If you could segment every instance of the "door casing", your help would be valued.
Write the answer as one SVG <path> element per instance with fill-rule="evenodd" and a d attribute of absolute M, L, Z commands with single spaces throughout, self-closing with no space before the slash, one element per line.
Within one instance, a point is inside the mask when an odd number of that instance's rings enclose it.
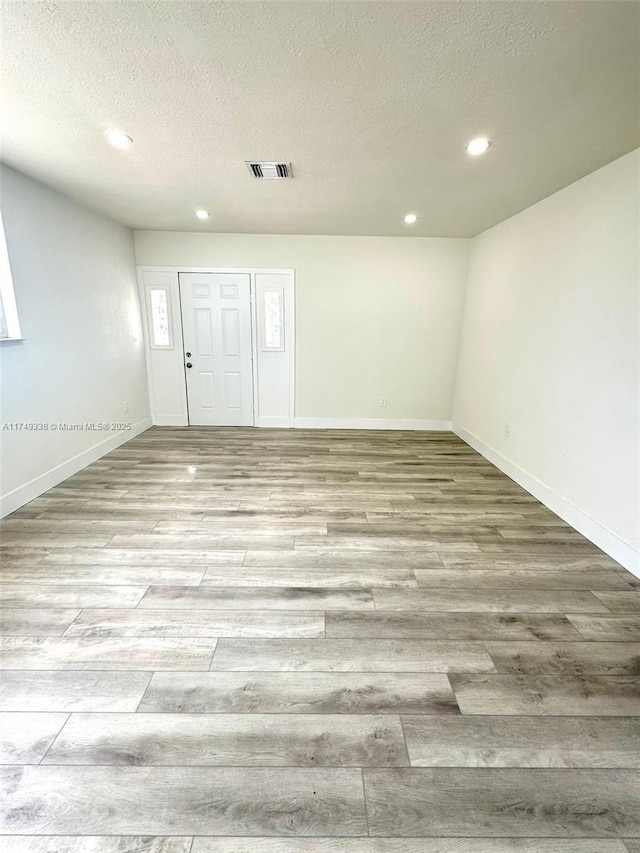
<path fill-rule="evenodd" d="M 179 282 L 179 273 L 197 273 L 250 274 L 250 282 L 253 363 L 252 370 L 254 407 L 254 426 L 259 427 L 293 427 L 295 412 L 295 271 L 291 268 L 235 267 L 207 267 L 140 265 L 138 269 L 139 297 L 149 384 L 149 393 L 151 412 L 154 425 L 188 426 L 186 383 L 184 376 L 184 345 L 180 313 Z M 256 305 L 257 301 L 256 275 L 270 275 L 286 276 L 288 283 L 285 311 L 289 389 L 288 410 L 277 417 L 262 417 L 257 404 L 259 397 L 259 348 Z M 146 313 L 146 289 L 154 284 L 155 277 L 164 285 L 169 285 L 171 289 L 173 316 L 173 349 L 172 353 L 151 348 L 148 333 L 148 319 Z M 158 392 L 158 384 L 166 385 L 165 379 L 170 375 L 171 381 L 171 401 Z M 140 323 L 135 320 L 132 324 L 132 338 L 139 335 Z"/>

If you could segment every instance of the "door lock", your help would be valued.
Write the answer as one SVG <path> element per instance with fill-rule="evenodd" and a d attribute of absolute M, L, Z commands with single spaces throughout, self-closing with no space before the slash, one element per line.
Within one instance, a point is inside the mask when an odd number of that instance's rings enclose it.
<path fill-rule="evenodd" d="M 187 362 L 185 366 L 187 367 L 185 368 L 192 368 L 192 364 L 191 362 Z"/>

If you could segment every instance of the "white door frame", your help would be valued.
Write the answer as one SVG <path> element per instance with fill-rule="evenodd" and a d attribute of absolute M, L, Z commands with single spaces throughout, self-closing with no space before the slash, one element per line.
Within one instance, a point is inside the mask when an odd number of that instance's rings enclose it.
<path fill-rule="evenodd" d="M 256 274 L 281 274 L 289 276 L 291 283 L 291 292 L 288 297 L 289 309 L 285 314 L 289 321 L 285 328 L 286 349 L 288 353 L 289 387 L 289 416 L 279 425 L 293 427 L 295 418 L 295 270 L 290 268 L 220 267 L 205 267 L 138 265 L 139 295 L 148 374 L 150 378 L 153 369 L 152 350 L 147 332 L 148 326 L 146 322 L 146 294 L 143 276 L 145 272 L 159 272 L 173 274 L 178 304 L 181 308 L 179 282 L 179 273 L 199 273 L 250 274 L 250 286 L 252 350 L 252 383 L 254 418 L 254 427 L 267 426 L 261 419 L 257 409 L 259 376 L 258 371 L 258 359 L 259 345 L 257 323 Z M 173 316 L 175 349 L 175 356 L 184 366 L 184 354 L 181 309 L 178 317 Z M 188 425 L 188 409 L 185 377 L 181 403 L 181 415 L 171 417 L 171 425 Z M 156 414 L 153 390 L 153 382 L 149 381 L 149 392 L 152 415 Z M 154 423 L 165 424 L 165 419 L 156 420 L 154 416 Z"/>
<path fill-rule="evenodd" d="M 179 273 L 180 304 L 183 328 L 185 377 L 186 381 L 189 424 L 201 426 L 255 426 L 255 407 L 253 381 L 253 356 L 250 275 L 244 274 Z"/>

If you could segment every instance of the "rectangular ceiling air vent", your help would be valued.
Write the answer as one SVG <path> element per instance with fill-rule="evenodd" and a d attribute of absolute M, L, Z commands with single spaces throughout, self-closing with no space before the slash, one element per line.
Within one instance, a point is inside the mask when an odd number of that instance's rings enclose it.
<path fill-rule="evenodd" d="M 258 179 L 281 179 L 292 178 L 292 172 L 291 163 L 281 162 L 246 161 L 247 167 L 253 176 Z"/>

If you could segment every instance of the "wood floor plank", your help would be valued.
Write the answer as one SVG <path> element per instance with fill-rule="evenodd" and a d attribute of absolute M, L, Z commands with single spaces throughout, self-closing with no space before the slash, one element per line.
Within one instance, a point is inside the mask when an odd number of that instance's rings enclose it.
<path fill-rule="evenodd" d="M 581 636 L 564 615 L 448 612 L 398 611 L 355 612 L 327 612 L 326 617 L 326 637 L 331 638 L 411 638 L 457 640 L 580 640 Z"/>
<path fill-rule="evenodd" d="M 515 675 L 453 674 L 449 677 L 462 713 L 473 714 L 516 715 L 520 714 L 582 716 L 640 716 L 640 680 L 633 676 L 575 676 L 570 674 L 556 675 Z"/>
<path fill-rule="evenodd" d="M 139 603 L 139 608 L 145 608 L 161 610 L 171 609 L 253 611 L 251 610 L 320 611 L 324 609 L 337 610 L 374 610 L 373 597 L 370 590 L 346 590 L 308 587 L 304 588 L 230 587 L 204 587 L 158 586 L 149 588 Z"/>
<path fill-rule="evenodd" d="M 603 717 L 463 716 L 403 716 L 402 722 L 412 767 L 606 768 L 640 768 L 640 727 L 637 718 Z"/>
<path fill-rule="evenodd" d="M 290 506 L 274 505 L 267 507 L 245 502 L 233 510 L 215 509 L 205 511 L 203 521 L 207 522 L 216 521 L 225 522 L 236 519 L 243 519 L 245 524 L 251 522 L 263 523 L 264 522 L 275 523 L 302 522 L 327 524 L 332 521 L 343 521 L 364 522 L 368 519 L 365 511 L 355 512 L 348 510 L 331 509 L 326 507 L 320 509 L 307 506 L 299 507 L 294 504 Z"/>
<path fill-rule="evenodd" d="M 88 501 L 81 505 L 70 505 L 66 508 L 52 504 L 37 516 L 39 520 L 52 522 L 59 520 L 67 520 L 73 518 L 91 520 L 106 514 L 113 520 L 139 520 L 157 523 L 162 520 L 201 521 L 205 515 L 203 510 L 173 507 L 169 504 L 151 506 L 147 496 L 144 505 L 134 502 L 129 502 L 122 499 L 116 502 L 102 501 Z"/>
<path fill-rule="evenodd" d="M 68 714 L 62 713 L 0 713 L 0 765 L 9 764 L 38 764 L 44 756 L 68 718 Z"/>
<path fill-rule="evenodd" d="M 515 558 L 522 556 L 526 558 L 536 557 L 540 558 L 544 557 L 549 558 L 558 556 L 573 557 L 585 557 L 591 555 L 598 556 L 602 553 L 598 547 L 586 539 L 582 538 L 570 542 L 548 540 L 524 539 L 518 540 L 512 539 L 501 542 L 479 542 L 479 549 L 486 554 L 508 556 Z"/>
<path fill-rule="evenodd" d="M 0 537 L 0 567 L 4 569 L 27 565 L 30 566 L 40 563 L 51 551 L 51 549 L 42 547 L 30 547 L 8 546 L 4 544 Z"/>
<path fill-rule="evenodd" d="M 528 568 L 507 570 L 483 569 L 416 570 L 414 573 L 420 587 L 441 589 L 452 588 L 494 590 L 595 590 L 631 590 L 629 582 L 623 575 L 610 570 L 552 570 L 534 571 Z"/>
<path fill-rule="evenodd" d="M 577 541 L 583 541 L 584 537 L 577 531 L 567 524 L 546 526 L 529 522 L 525 525 L 496 526 L 498 533 L 507 540 L 517 540 L 522 541 L 528 539 L 536 540 Z"/>
<path fill-rule="evenodd" d="M 149 683 L 151 673 L 141 672 L 98 672 L 32 671 L 7 671 L 2 674 L 2 689 L 0 693 L 0 711 L 13 712 L 40 712 L 44 710 L 51 712 L 91 711 L 100 712 L 135 712 Z"/>
<path fill-rule="evenodd" d="M 0 606 L 0 636 L 60 636 L 80 613 L 79 609 L 11 608 Z"/>
<path fill-rule="evenodd" d="M 73 714 L 64 730 L 46 756 L 43 763 L 61 765 L 157 765 L 346 767 L 351 766 L 408 766 L 408 759 L 399 718 L 388 716 L 311 716 L 240 714 Z"/>
<path fill-rule="evenodd" d="M 357 510 L 371 511 L 381 506 L 383 502 L 388 505 L 391 500 L 400 498 L 413 501 L 415 498 L 407 493 L 406 484 L 400 483 L 383 488 L 381 483 L 362 483 L 359 478 L 355 483 L 347 478 L 335 477 L 322 488 L 319 483 L 313 488 L 303 485 L 299 487 L 292 483 L 287 486 L 264 486 L 264 494 L 268 494 L 270 502 L 280 505 L 290 504 L 294 502 L 314 506 L 327 503 L 330 507 L 341 508 L 350 507 Z M 245 488 L 244 500 L 253 500 L 261 492 L 253 486 L 250 491 Z M 233 494 L 238 494 L 237 489 Z M 431 490 L 430 495 L 435 494 Z"/>
<path fill-rule="evenodd" d="M 34 530 L 27 530 L 21 531 L 9 530 L 2 533 L 2 543 L 4 547 L 25 548 L 103 548 L 112 537 L 113 533 L 49 533 L 44 530 L 41 534 Z"/>
<path fill-rule="evenodd" d="M 334 513 L 357 514 L 365 515 L 370 511 L 391 511 L 393 502 L 390 498 L 359 496 L 352 496 L 328 492 L 322 497 L 314 496 L 304 492 L 275 495 L 271 492 L 260 496 L 253 490 L 250 495 L 239 496 L 238 509 L 242 511 L 263 511 L 267 508 L 282 512 L 294 512 L 299 510 L 312 512 L 317 510 L 320 505 L 324 511 Z M 415 503 L 413 496 L 408 495 L 403 503 Z"/>
<path fill-rule="evenodd" d="M 380 553 L 369 551 L 358 553 L 345 549 L 325 550 L 310 550 L 287 552 L 259 551 L 248 549 L 243 563 L 244 567 L 272 567 L 314 569 L 366 569 L 377 568 L 416 569 L 434 567 L 442 567 L 440 556 L 432 552 L 398 552 Z"/>
<path fill-rule="evenodd" d="M 459 713 L 449 682 L 444 674 L 325 672 L 238 673 L 234 672 L 184 673 L 155 673 L 139 709 L 144 712 L 318 714 L 453 714 Z"/>
<path fill-rule="evenodd" d="M 152 549 L 122 549 L 111 547 L 90 549 L 86 548 L 55 548 L 42 557 L 42 565 L 57 564 L 76 564 L 96 566 L 133 566 L 174 567 L 213 566 L 217 565 L 232 566 L 242 566 L 245 554 L 244 548 L 236 551 L 202 550 L 184 550 L 169 548 L 161 551 Z"/>
<path fill-rule="evenodd" d="M 79 519 L 75 517 L 67 519 L 57 519 L 53 521 L 45 519 L 26 519 L 16 518 L 12 515 L 0 521 L 0 533 L 3 538 L 11 533 L 28 534 L 32 532 L 37 536 L 41 534 L 74 534 L 104 535 L 108 537 L 125 532 L 150 533 L 158 522 L 152 521 L 113 519 L 109 517 L 102 517 L 91 519 Z"/>
<path fill-rule="evenodd" d="M 279 610 L 222 611 L 218 610 L 161 610 L 141 609 L 129 610 L 87 609 L 82 611 L 72 625 L 67 629 L 66 636 L 104 637 L 213 637 L 313 638 L 324 636 L 324 613 L 314 611 L 294 612 Z"/>
<path fill-rule="evenodd" d="M 414 573 L 409 569 L 377 567 L 366 569 L 349 569 L 337 570 L 271 567 L 238 568 L 234 567 L 232 571 L 218 567 L 209 567 L 202 581 L 202 586 L 228 587 L 232 586 L 255 587 L 301 587 L 357 589 L 368 589 L 379 587 L 417 588 L 418 584 Z"/>
<path fill-rule="evenodd" d="M 486 591 L 460 589 L 450 590 L 410 590 L 381 589 L 373 591 L 376 610 L 418 610 L 452 612 L 546 613 L 587 612 L 606 612 L 604 605 L 592 592 L 553 590 L 497 590 L 493 589 Z"/>
<path fill-rule="evenodd" d="M 523 555 L 516 558 L 498 554 L 492 555 L 484 553 L 471 556 L 465 554 L 445 553 L 441 558 L 445 568 L 459 570 L 494 570 L 507 571 L 530 570 L 536 574 L 543 571 L 559 571 L 566 572 L 571 571 L 586 572 L 610 570 L 620 571 L 621 567 L 610 557 L 601 553 L 583 557 L 577 557 L 558 555 L 552 555 L 547 558 L 536 557 Z"/>
<path fill-rule="evenodd" d="M 93 836 L 89 835 L 79 836 L 30 836 L 26 835 L 18 836 L 3 836 L 4 853 L 190 853 L 193 839 L 189 837 L 125 836 Z M 608 849 L 603 853 L 609 853 Z"/>
<path fill-rule="evenodd" d="M 615 592 L 601 591 L 594 591 L 594 593 L 601 602 L 606 606 L 609 611 L 617 613 L 617 612 L 640 613 L 640 591 Z"/>
<path fill-rule="evenodd" d="M 134 608 L 147 590 L 146 586 L 93 585 L 89 584 L 24 584 L 0 583 L 0 603 L 3 608 L 35 608 L 39 607 L 52 608 Z"/>
<path fill-rule="evenodd" d="M 567 618 L 585 640 L 602 641 L 640 641 L 640 616 L 628 615 L 571 614 L 567 614 Z"/>
<path fill-rule="evenodd" d="M 153 533 L 149 534 L 117 534 L 110 538 L 106 544 L 108 548 L 131 550 L 139 549 L 148 550 L 162 549 L 189 550 L 245 550 L 251 548 L 257 550 L 283 550 L 292 549 L 294 545 L 294 537 L 275 534 L 238 535 L 225 533 L 215 534 L 174 534 Z"/>
<path fill-rule="evenodd" d="M 572 837 L 640 836 L 640 803 L 637 797 L 640 773 L 634 770 L 599 770 L 511 769 L 475 769 L 368 769 L 364 771 L 365 788 L 370 834 L 375 836 L 396 835 L 454 835 Z"/>
<path fill-rule="evenodd" d="M 248 536 L 261 535 L 284 537 L 285 536 L 314 535 L 319 536 L 326 535 L 328 525 L 324 522 L 312 522 L 304 520 L 284 521 L 280 519 L 276 521 L 259 521 L 254 518 L 246 520 L 227 517 L 223 520 L 213 519 L 202 521 L 186 521 L 160 520 L 153 529 L 154 534 L 172 534 L 191 535 L 196 534 Z"/>
<path fill-rule="evenodd" d="M 216 639 L 198 638 L 124 638 L 114 637 L 104 638 L 66 636 L 53 638 L 0 638 L 0 665 L 5 670 L 54 670 L 58 669 L 89 670 L 208 670 L 216 645 Z"/>
<path fill-rule="evenodd" d="M 317 536 L 295 536 L 295 549 L 300 551 L 327 550 L 349 550 L 393 552 L 398 551 L 423 552 L 436 552 L 441 553 L 452 550 L 474 553 L 480 551 L 479 547 L 475 542 L 456 537 L 448 539 L 443 536 L 437 537 L 415 536 L 415 538 L 398 536 L 339 536 L 335 535 Z"/>
<path fill-rule="evenodd" d="M 90 834 L 265 835 L 365 835 L 366 829 L 361 773 L 355 769 L 299 769 L 168 767 L 38 767 L 3 768 L 4 805 L 0 806 L 0 829 L 7 833 Z M 11 803 L 5 798 L 10 793 Z"/>
<path fill-rule="evenodd" d="M 548 642 L 511 642 L 507 643 L 490 641 L 484 644 L 496 667 L 497 672 L 504 673 L 576 674 L 627 675 L 640 675 L 640 643 L 624 642 L 572 642 L 568 643 Z"/>
<path fill-rule="evenodd" d="M 65 547 L 70 549 L 77 548 L 103 548 L 113 538 L 111 533 L 102 534 L 80 533 L 73 532 L 68 534 L 27 531 L 21 532 L 9 531 L 2 533 L 2 543 L 4 547 L 11 547 L 18 548 L 23 545 L 30 548 L 36 547 L 50 549 Z"/>
<path fill-rule="evenodd" d="M 37 499 L 38 505 L 45 502 L 57 503 L 61 501 L 63 503 L 70 501 L 83 503 L 92 498 L 117 500 L 128 494 L 127 488 L 117 489 L 112 486 L 104 487 L 89 487 L 78 481 L 74 477 L 70 477 Z"/>
<path fill-rule="evenodd" d="M 365 520 L 371 523 L 407 522 L 417 525 L 433 526 L 466 525 L 479 524 L 485 526 L 494 526 L 498 524 L 521 524 L 526 520 L 524 515 L 511 509 L 489 511 L 481 509 L 458 508 L 454 505 L 444 506 L 444 498 L 438 505 L 437 509 L 424 507 L 384 512 L 367 512 Z M 335 521 L 351 521 L 348 519 L 335 519 Z"/>
<path fill-rule="evenodd" d="M 437 524 L 431 520 L 418 522 L 405 519 L 392 518 L 372 523 L 354 523 L 338 522 L 329 524 L 327 532 L 329 536 L 356 539 L 361 537 L 370 538 L 382 538 L 395 537 L 422 542 L 433 539 L 444 542 L 449 550 L 452 543 L 468 540 L 472 542 L 479 537 L 489 536 L 492 540 L 496 540 L 494 526 L 478 523 L 465 523 L 460 520 L 443 524 Z"/>
<path fill-rule="evenodd" d="M 195 838 L 191 853 L 338 853 L 394 853 L 628 853 L 622 841 L 613 839 L 546 839 L 470 838 L 374 838 L 358 839 L 340 838 L 338 843 L 335 838 L 314 839 L 264 838 L 241 839 L 237 838 L 215 839 L 200 836 Z M 640 853 L 640 842 L 637 847 L 629 848 L 629 853 Z M 9 853 L 25 853 L 24 848 L 11 849 Z M 64 847 L 62 853 L 76 853 L 75 847 L 69 851 Z M 44 853 L 40 848 L 36 848 L 35 853 Z M 100 847 L 94 853 L 104 853 Z"/>
<path fill-rule="evenodd" d="M 297 640 L 294 644 L 288 640 L 254 640 L 220 639 L 211 666 L 211 670 L 228 671 L 389 672 L 485 672 L 496 671 L 483 643 L 442 641 L 398 640 Z"/>
<path fill-rule="evenodd" d="M 50 585 L 73 584 L 112 585 L 135 585 L 140 586 L 157 585 L 192 585 L 197 586 L 202 579 L 206 570 L 204 566 L 108 566 L 84 565 L 73 563 L 69 565 L 44 563 L 37 566 L 2 571 L 2 583 L 22 584 L 29 583 Z"/>

